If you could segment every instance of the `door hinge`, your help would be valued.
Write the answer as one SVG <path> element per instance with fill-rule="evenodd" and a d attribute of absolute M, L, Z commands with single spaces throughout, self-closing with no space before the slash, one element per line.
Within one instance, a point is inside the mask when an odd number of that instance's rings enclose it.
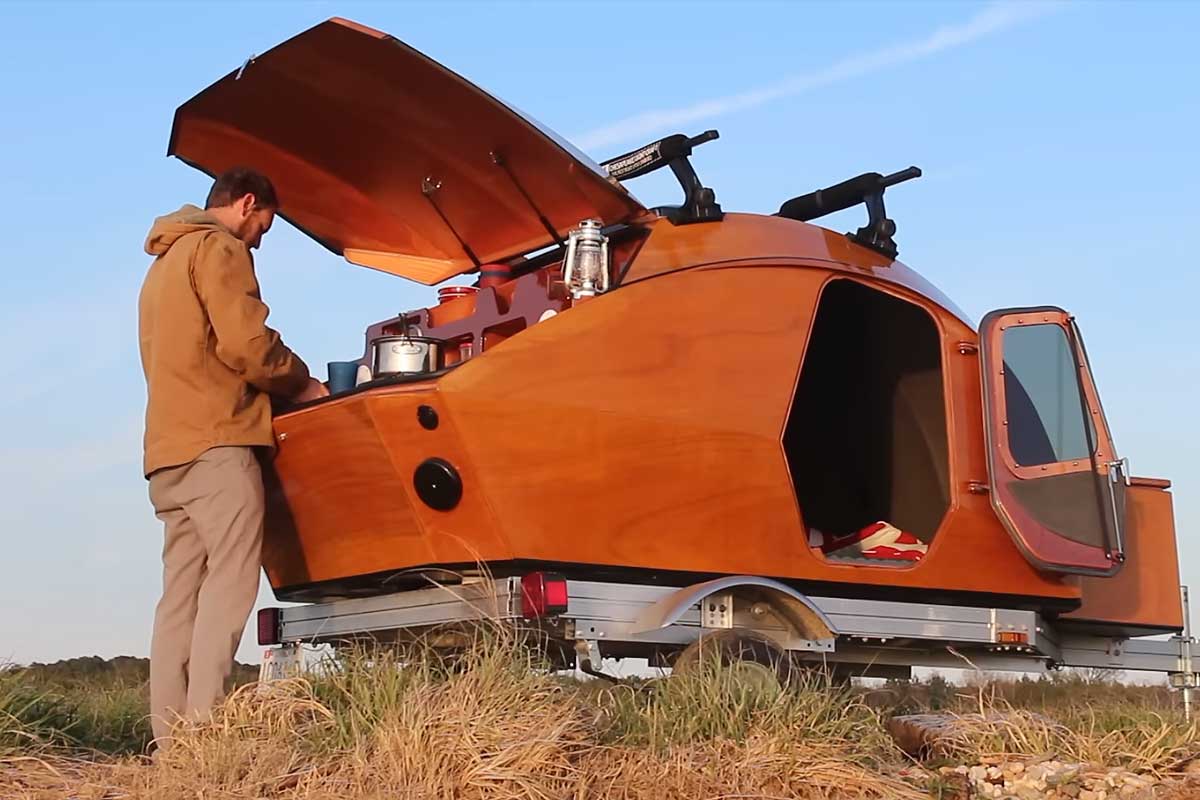
<path fill-rule="evenodd" d="M 1110 559 L 1117 563 L 1123 563 L 1126 557 L 1125 552 L 1125 531 L 1124 504 L 1118 501 L 1118 492 L 1130 486 L 1130 472 L 1128 458 L 1121 458 L 1108 463 L 1108 487 L 1111 506 L 1114 540 L 1108 554 Z"/>

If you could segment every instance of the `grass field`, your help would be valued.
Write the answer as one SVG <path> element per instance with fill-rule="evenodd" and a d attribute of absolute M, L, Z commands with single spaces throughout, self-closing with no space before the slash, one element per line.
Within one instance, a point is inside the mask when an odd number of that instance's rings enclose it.
<path fill-rule="evenodd" d="M 938 679 L 923 683 L 895 682 L 871 690 L 833 685 L 818 674 L 799 677 L 786 687 L 746 678 L 712 663 L 687 675 L 619 683 L 581 682 L 541 670 L 519 643 L 496 631 L 451 662 L 425 651 L 359 653 L 317 674 L 237 689 L 209 723 L 180 725 L 171 745 L 147 759 L 145 662 L 82 660 L 44 667 L 0 670 L 0 798 L 310 798 L 567 799 L 901 798 L 1003 796 L 987 786 L 986 770 L 1031 770 L 1050 763 L 1076 764 L 1070 778 L 1023 797 L 1099 798 L 1100 775 L 1114 767 L 1145 782 L 1142 795 L 1112 786 L 1112 797 L 1200 797 L 1200 786 L 1183 778 L 1200 751 L 1200 728 L 1181 720 L 1177 697 L 1160 687 L 1124 687 L 1104 677 L 1063 674 L 1048 679 L 952 686 Z M 947 710 L 957 722 L 955 734 L 919 762 L 901 751 L 886 730 L 896 713 Z"/>

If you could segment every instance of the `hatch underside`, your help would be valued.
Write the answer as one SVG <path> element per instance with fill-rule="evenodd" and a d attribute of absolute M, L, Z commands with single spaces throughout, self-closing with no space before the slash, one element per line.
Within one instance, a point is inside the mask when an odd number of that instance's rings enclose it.
<path fill-rule="evenodd" d="M 641 204 L 599 167 L 562 140 L 461 77 L 389 35 L 338 18 L 319 24 L 246 63 L 177 108 L 168 153 L 211 175 L 241 165 L 268 174 L 278 189 L 284 218 L 328 248 L 356 263 L 432 284 L 487 263 L 531 251 L 560 240 L 582 219 L 595 218 L 612 225 L 645 213 Z"/>

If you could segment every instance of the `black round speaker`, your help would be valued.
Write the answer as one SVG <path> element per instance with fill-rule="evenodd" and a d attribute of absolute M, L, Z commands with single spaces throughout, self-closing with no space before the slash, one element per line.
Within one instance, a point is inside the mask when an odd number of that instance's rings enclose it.
<path fill-rule="evenodd" d="M 439 417 L 436 410 L 430 406 L 426 405 L 420 405 L 417 410 L 417 417 L 420 425 L 427 430 L 433 430 L 437 428 L 439 423 Z"/>
<path fill-rule="evenodd" d="M 461 478 L 453 465 L 441 458 L 430 458 L 421 463 L 415 470 L 413 478 L 415 490 L 423 502 L 435 510 L 448 511 L 456 507 L 462 498 L 463 488 Z"/>

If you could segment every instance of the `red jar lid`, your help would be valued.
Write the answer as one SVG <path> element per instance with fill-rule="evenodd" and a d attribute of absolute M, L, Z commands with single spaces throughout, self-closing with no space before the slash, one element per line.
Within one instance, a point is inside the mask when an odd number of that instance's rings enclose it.
<path fill-rule="evenodd" d="M 443 304 L 455 299 L 473 294 L 477 292 L 476 287 L 466 286 L 446 286 L 438 289 L 438 296 L 439 304 Z"/>

